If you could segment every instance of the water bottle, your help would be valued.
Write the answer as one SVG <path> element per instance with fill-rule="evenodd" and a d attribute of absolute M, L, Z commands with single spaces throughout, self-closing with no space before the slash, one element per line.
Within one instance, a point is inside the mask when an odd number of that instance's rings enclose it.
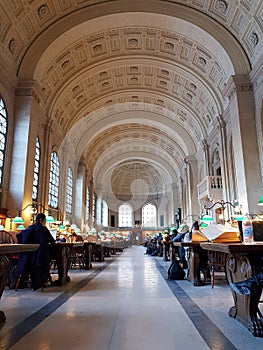
<path fill-rule="evenodd" d="M 243 239 L 244 244 L 252 244 L 254 243 L 253 234 L 253 229 L 252 220 L 247 216 L 246 216 L 242 223 Z"/>

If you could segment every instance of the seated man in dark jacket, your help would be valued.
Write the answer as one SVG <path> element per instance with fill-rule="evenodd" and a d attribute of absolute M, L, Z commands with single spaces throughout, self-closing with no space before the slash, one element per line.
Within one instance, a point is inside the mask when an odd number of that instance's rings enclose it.
<path fill-rule="evenodd" d="M 22 243 L 33 244 L 39 244 L 39 248 L 35 251 L 27 255 L 27 265 L 28 271 L 30 275 L 32 283 L 32 289 L 36 290 L 44 286 L 45 282 L 49 279 L 50 275 L 50 244 L 54 244 L 55 241 L 50 232 L 46 226 L 46 218 L 45 214 L 39 213 L 36 217 L 36 223 L 29 226 L 26 230 L 22 231 Z M 23 272 L 23 266 L 21 270 Z"/>

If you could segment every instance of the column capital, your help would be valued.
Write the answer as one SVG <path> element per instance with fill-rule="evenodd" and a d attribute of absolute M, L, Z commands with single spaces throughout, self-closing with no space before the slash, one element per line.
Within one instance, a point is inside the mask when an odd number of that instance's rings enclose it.
<path fill-rule="evenodd" d="M 224 92 L 225 95 L 228 96 L 229 100 L 231 101 L 236 94 L 240 92 L 252 92 L 253 90 L 253 84 L 252 84 L 249 76 L 247 75 L 234 75 L 230 77 L 225 87 Z"/>

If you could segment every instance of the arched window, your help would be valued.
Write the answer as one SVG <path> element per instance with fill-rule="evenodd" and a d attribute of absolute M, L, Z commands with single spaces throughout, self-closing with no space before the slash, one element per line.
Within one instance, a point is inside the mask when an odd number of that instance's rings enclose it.
<path fill-rule="evenodd" d="M 90 198 L 89 193 L 89 189 L 87 186 L 86 191 L 86 223 L 89 223 L 89 208 Z"/>
<path fill-rule="evenodd" d="M 2 187 L 3 170 L 4 166 L 5 152 L 6 145 L 7 127 L 7 114 L 5 104 L 1 96 L 0 97 L 0 187 Z"/>
<path fill-rule="evenodd" d="M 119 227 L 129 227 L 133 226 L 132 224 L 133 220 L 132 209 L 131 205 L 127 204 L 124 204 L 119 207 Z"/>
<path fill-rule="evenodd" d="M 142 226 L 145 227 L 156 227 L 157 225 L 157 213 L 156 206 L 152 204 L 149 203 L 145 205 L 144 206 L 142 209 Z"/>
<path fill-rule="evenodd" d="M 101 198 L 97 197 L 96 204 L 96 223 L 99 225 L 101 225 L 101 210 L 102 212 Z"/>
<path fill-rule="evenodd" d="M 49 196 L 48 205 L 52 207 L 53 208 L 58 208 L 58 204 L 59 186 L 59 177 L 60 169 L 58 156 L 56 152 L 52 152 L 51 155 L 50 171 L 49 190 Z"/>
<path fill-rule="evenodd" d="M 33 200 L 37 200 L 38 196 L 39 175 L 40 163 L 40 144 L 38 136 L 36 139 L 35 153 L 34 168 L 33 180 L 32 197 Z"/>
<path fill-rule="evenodd" d="M 66 196 L 66 213 L 71 214 L 72 212 L 72 205 L 73 197 L 72 199 L 73 193 L 73 174 L 71 169 L 69 166 L 67 174 L 67 179 Z"/>
<path fill-rule="evenodd" d="M 108 206 L 106 202 L 104 201 L 102 201 L 102 225 L 105 227 L 109 226 L 108 225 Z"/>

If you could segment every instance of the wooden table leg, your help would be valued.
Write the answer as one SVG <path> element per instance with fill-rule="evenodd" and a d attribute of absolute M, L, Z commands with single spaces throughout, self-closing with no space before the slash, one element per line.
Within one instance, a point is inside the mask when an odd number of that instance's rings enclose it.
<path fill-rule="evenodd" d="M 262 285 L 255 285 L 251 290 L 251 294 L 247 295 L 238 295 L 235 291 L 231 289 L 234 301 L 234 306 L 230 308 L 229 312 L 229 316 L 235 318 L 242 324 L 247 327 L 252 334 L 257 337 L 263 337 L 263 319 L 258 307 L 262 291 Z M 260 254 L 258 257 L 249 257 L 249 255 L 237 254 L 236 256 L 228 255 L 226 265 L 227 276 L 229 284 L 238 282 L 246 280 L 260 271 L 262 271 L 262 258 Z"/>
<path fill-rule="evenodd" d="M 204 282 L 201 281 L 200 274 L 200 265 L 199 250 L 197 249 L 193 249 L 193 247 L 189 247 L 189 258 L 188 275 L 187 277 L 189 281 L 190 282 L 195 286 L 199 286 L 204 285 Z"/>
<path fill-rule="evenodd" d="M 92 256 L 92 245 L 88 243 L 89 244 L 84 244 L 84 268 L 87 269 L 91 269 L 92 267 L 92 262 L 91 264 Z"/>
<path fill-rule="evenodd" d="M 65 284 L 70 281 L 70 277 L 68 276 L 68 272 L 70 260 L 70 248 L 68 247 L 59 247 L 56 254 L 56 258 L 58 273 L 58 280 L 54 281 L 54 285 L 60 286 Z"/>

